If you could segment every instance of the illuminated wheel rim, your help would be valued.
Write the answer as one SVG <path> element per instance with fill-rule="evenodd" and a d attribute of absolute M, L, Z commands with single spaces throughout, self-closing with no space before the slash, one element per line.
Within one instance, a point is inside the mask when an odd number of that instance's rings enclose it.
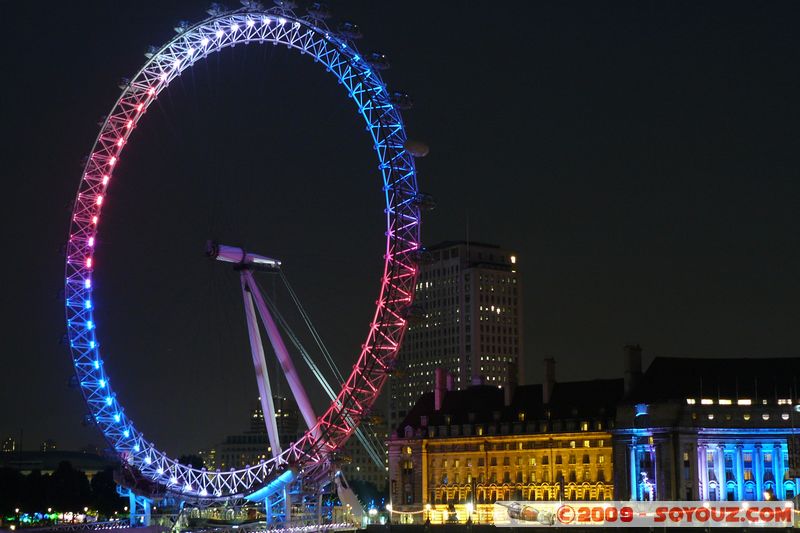
<path fill-rule="evenodd" d="M 340 448 L 370 409 L 390 373 L 407 326 L 406 314 L 413 300 L 417 272 L 416 261 L 419 246 L 420 212 L 414 159 L 405 148 L 406 136 L 401 116 L 377 70 L 363 59 L 351 42 L 327 29 L 322 21 L 277 8 L 269 10 L 246 8 L 219 14 L 181 30 L 179 34 L 154 53 L 125 88 L 103 124 L 85 166 L 72 213 L 66 261 L 65 304 L 69 345 L 78 382 L 94 421 L 124 463 L 161 489 L 186 499 L 205 500 L 240 498 L 253 493 L 291 466 L 310 473 L 326 464 L 330 454 Z M 246 468 L 224 472 L 192 468 L 166 456 L 137 429 L 116 398 L 104 367 L 98 337 L 98 325 L 93 318 L 92 287 L 96 236 L 115 167 L 136 125 L 164 88 L 197 61 L 226 47 L 252 43 L 282 44 L 309 56 L 338 78 L 365 121 L 374 144 L 385 195 L 386 235 L 385 261 L 377 307 L 366 340 L 351 373 L 336 398 L 307 433 L 278 456 Z"/>

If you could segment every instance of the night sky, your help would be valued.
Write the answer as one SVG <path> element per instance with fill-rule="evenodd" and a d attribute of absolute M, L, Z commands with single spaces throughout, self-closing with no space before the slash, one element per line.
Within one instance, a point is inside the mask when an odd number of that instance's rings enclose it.
<path fill-rule="evenodd" d="M 404 114 L 410 136 L 428 142 L 432 153 L 418 163 L 420 188 L 436 196 L 439 205 L 423 222 L 424 243 L 470 238 L 518 250 L 524 283 L 526 369 L 528 381 L 539 381 L 543 357 L 556 357 L 559 380 L 620 376 L 622 345 L 641 342 L 647 363 L 653 356 L 799 356 L 800 230 L 800 104 L 800 6 L 791 2 L 588 2 L 334 2 L 335 15 L 358 22 L 365 34 L 359 49 L 385 51 L 393 65 L 383 76 L 390 88 L 411 93 L 417 106 Z M 246 246 L 283 260 L 285 272 L 344 371 L 348 372 L 364 339 L 378 290 L 383 240 L 381 185 L 371 144 L 354 107 L 331 75 L 298 53 L 270 45 L 250 45 L 212 55 L 173 83 L 136 129 L 114 175 L 98 238 L 95 315 L 105 361 L 119 399 L 139 428 L 168 453 L 179 454 L 209 446 L 248 426 L 247 411 L 256 394 L 236 273 L 202 256 L 205 239 Z M 5 43 L 1 97 L 5 245 L 1 327 L 0 437 L 22 434 L 25 449 L 51 436 L 66 450 L 100 440 L 95 429 L 80 425 L 86 410 L 78 391 L 67 388 L 72 362 L 59 340 L 65 330 L 60 292 L 70 206 L 101 118 L 118 98 L 118 79 L 133 76 L 148 45 L 166 42 L 178 21 L 205 18 L 203 2 L 97 2 L 3 2 Z M 286 294 L 272 277 L 262 277 L 262 285 L 291 315 Z"/>

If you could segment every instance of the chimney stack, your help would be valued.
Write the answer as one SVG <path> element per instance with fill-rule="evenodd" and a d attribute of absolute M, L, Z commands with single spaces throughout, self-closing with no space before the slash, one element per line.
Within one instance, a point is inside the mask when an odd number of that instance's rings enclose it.
<path fill-rule="evenodd" d="M 553 390 L 556 382 L 555 377 L 555 360 L 552 358 L 545 358 L 544 363 L 545 371 L 544 371 L 543 394 L 543 403 L 546 404 L 550 403 Z"/>
<path fill-rule="evenodd" d="M 444 368 L 435 368 L 435 383 L 434 394 L 435 410 L 439 411 L 441 410 L 444 398 L 447 388 L 447 374 Z"/>
<path fill-rule="evenodd" d="M 642 348 L 638 345 L 626 345 L 624 348 L 624 391 L 627 396 L 641 379 L 642 373 Z"/>

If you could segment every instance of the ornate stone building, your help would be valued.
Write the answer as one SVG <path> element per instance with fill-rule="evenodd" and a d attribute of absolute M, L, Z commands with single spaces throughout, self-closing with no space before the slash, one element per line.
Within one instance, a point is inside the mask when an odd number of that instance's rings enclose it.
<path fill-rule="evenodd" d="M 553 361 L 548 360 L 545 384 L 516 387 L 510 404 L 506 402 L 504 391 L 496 386 L 476 386 L 454 391 L 443 370 L 437 370 L 435 392 L 423 395 L 389 440 L 390 495 L 393 511 L 405 521 L 421 522 L 429 518 L 434 522 L 448 520 L 490 522 L 494 501 L 503 499 L 555 500 L 609 500 L 614 497 L 611 429 L 616 405 L 623 393 L 622 379 L 563 383 L 555 383 Z"/>
<path fill-rule="evenodd" d="M 618 498 L 640 500 L 678 500 L 745 501 L 769 499 L 791 499 L 798 495 L 798 439 L 800 435 L 800 413 L 796 376 L 800 375 L 800 359 L 734 359 L 656 358 L 645 373 L 641 374 L 641 353 L 634 350 L 629 360 L 629 395 L 617 410 L 617 426 L 615 430 L 615 476 Z"/>

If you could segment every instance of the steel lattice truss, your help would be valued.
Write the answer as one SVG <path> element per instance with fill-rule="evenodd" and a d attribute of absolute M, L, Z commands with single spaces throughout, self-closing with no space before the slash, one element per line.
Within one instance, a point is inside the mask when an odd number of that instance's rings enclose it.
<path fill-rule="evenodd" d="M 291 11 L 278 8 L 267 10 L 257 7 L 216 14 L 197 24 L 180 29 L 177 36 L 151 55 L 141 70 L 130 80 L 104 122 L 85 167 L 74 206 L 66 257 L 66 314 L 69 344 L 78 380 L 92 417 L 128 468 L 154 483 L 154 487 L 194 500 L 214 500 L 243 497 L 263 486 L 290 466 L 311 477 L 329 460 L 330 454 L 342 446 L 371 407 L 391 370 L 407 325 L 406 315 L 412 302 L 417 273 L 416 262 L 419 250 L 420 203 L 413 157 L 404 147 L 406 137 L 401 116 L 378 72 L 347 39 L 327 29 L 322 21 L 296 15 Z M 316 426 L 279 456 L 256 465 L 226 472 L 199 470 L 178 463 L 161 452 L 137 430 L 116 397 L 103 365 L 92 302 L 93 259 L 97 232 L 109 182 L 124 149 L 137 124 L 164 88 L 195 62 L 226 47 L 252 43 L 269 43 L 285 45 L 311 57 L 338 78 L 364 119 L 374 142 L 385 192 L 387 224 L 385 262 L 377 308 L 360 355 L 337 398 L 318 420 Z"/>

